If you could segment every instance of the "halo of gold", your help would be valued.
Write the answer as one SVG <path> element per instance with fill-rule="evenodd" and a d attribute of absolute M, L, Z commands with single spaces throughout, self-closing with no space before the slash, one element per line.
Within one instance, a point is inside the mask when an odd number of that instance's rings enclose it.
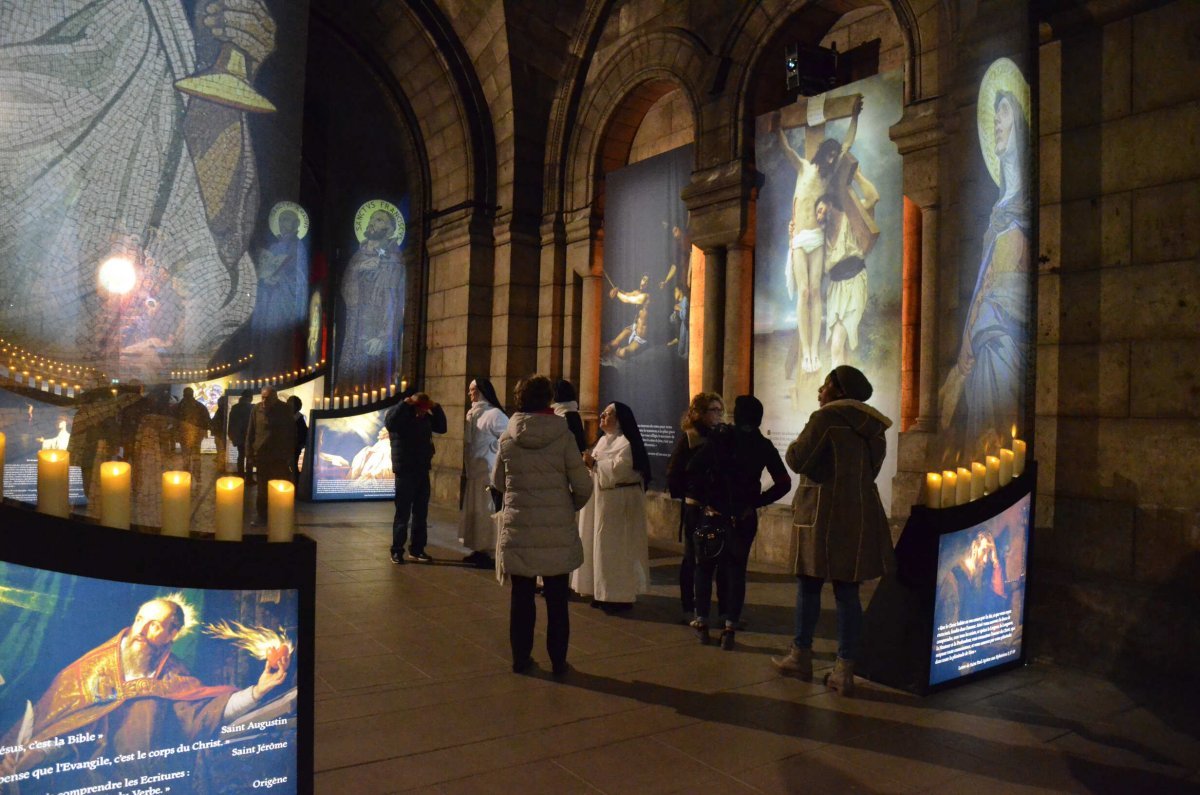
<path fill-rule="evenodd" d="M 270 211 L 268 222 L 270 231 L 276 238 L 280 238 L 279 217 L 284 211 L 291 210 L 298 216 L 297 239 L 303 239 L 306 235 L 310 226 L 308 214 L 301 205 L 290 201 L 282 201 L 275 204 Z"/>
<path fill-rule="evenodd" d="M 361 243 L 366 239 L 365 231 L 372 215 L 377 211 L 381 210 L 392 216 L 396 227 L 391 239 L 397 247 L 402 243 L 405 236 L 406 227 L 405 220 L 401 212 L 390 202 L 380 199 L 374 199 L 363 204 L 355 214 L 354 227 L 357 240 Z"/>
<path fill-rule="evenodd" d="M 1032 130 L 1031 121 L 1031 110 L 1030 89 L 1018 66 L 1009 58 L 1000 58 L 993 62 L 988 68 L 981 82 L 977 103 L 977 122 L 981 152 L 991 177 L 998 187 L 1000 183 L 1000 171 L 999 156 L 995 153 L 994 130 L 995 101 L 997 93 L 1002 90 L 1008 91 L 1015 97 L 1020 106 L 1028 128 Z"/>

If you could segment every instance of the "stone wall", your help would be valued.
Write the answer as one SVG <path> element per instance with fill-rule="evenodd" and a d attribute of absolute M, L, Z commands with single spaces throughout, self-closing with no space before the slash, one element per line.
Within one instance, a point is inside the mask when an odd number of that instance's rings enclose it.
<path fill-rule="evenodd" d="M 1191 463 L 1200 455 L 1200 268 L 1200 153 L 1196 133 L 1200 122 L 1200 4 L 1179 0 L 1137 14 L 1111 15 L 1103 26 L 1050 19 L 1051 37 L 1041 48 L 1041 213 L 1035 453 L 1041 465 L 1030 635 L 1041 655 L 1115 674 L 1139 674 L 1147 663 L 1164 671 L 1191 671 L 1200 655 L 1200 625 L 1193 611 L 1200 584 L 1200 497 Z"/>

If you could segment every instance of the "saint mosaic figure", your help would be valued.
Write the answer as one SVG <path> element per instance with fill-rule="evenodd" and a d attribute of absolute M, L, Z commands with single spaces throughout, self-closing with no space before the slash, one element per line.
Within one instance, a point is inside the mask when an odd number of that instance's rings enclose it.
<path fill-rule="evenodd" d="M 336 376 L 339 384 L 368 389 L 382 387 L 392 381 L 397 350 L 404 317 L 404 301 L 406 277 L 404 256 L 401 247 L 405 232 L 403 216 L 395 206 L 385 201 L 376 200 L 362 205 L 356 217 L 355 227 L 360 246 L 347 264 L 340 291 L 345 311 L 343 329 L 338 335 L 339 356 Z"/>

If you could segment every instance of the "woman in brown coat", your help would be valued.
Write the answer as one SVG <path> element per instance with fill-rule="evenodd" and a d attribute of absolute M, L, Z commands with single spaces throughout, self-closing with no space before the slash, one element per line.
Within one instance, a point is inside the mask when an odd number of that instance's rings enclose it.
<path fill-rule="evenodd" d="M 826 579 L 832 580 L 837 605 L 838 653 L 834 669 L 826 678 L 827 687 L 849 695 L 853 688 L 853 668 L 863 619 L 858 587 L 864 581 L 878 578 L 893 567 L 893 553 L 888 522 L 874 481 L 880 471 L 886 452 L 885 431 L 893 422 L 865 402 L 874 390 L 862 372 L 845 364 L 832 370 L 818 392 L 819 406 L 798 438 L 788 447 L 785 461 L 802 478 L 793 501 L 793 524 L 798 534 L 798 548 L 793 570 L 799 578 L 796 613 L 796 635 L 787 656 L 773 661 L 782 672 L 812 678 L 812 641 L 820 609 L 821 590 Z"/>

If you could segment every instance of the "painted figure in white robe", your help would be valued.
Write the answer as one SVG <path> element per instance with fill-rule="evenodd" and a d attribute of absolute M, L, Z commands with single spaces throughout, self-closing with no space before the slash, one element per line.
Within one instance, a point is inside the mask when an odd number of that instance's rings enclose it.
<path fill-rule="evenodd" d="M 594 498 L 579 513 L 579 527 L 584 554 L 584 564 L 572 574 L 571 587 L 579 594 L 593 597 L 592 606 L 601 608 L 610 613 L 630 609 L 638 594 L 646 593 L 649 582 L 649 566 L 645 490 L 650 478 L 649 460 L 632 410 L 623 403 L 611 403 L 600 415 L 601 437 L 591 451 L 584 453 L 584 462 L 592 473 Z"/>
<path fill-rule="evenodd" d="M 471 552 L 463 561 L 481 568 L 494 568 L 495 562 L 493 556 L 496 544 L 496 530 L 492 515 L 494 511 L 491 499 L 485 489 L 491 482 L 491 474 L 499 448 L 499 439 L 508 426 L 509 419 L 502 409 L 492 384 L 487 379 L 476 378 L 469 384 L 468 393 L 471 405 L 466 414 L 464 433 L 464 474 L 460 521 L 460 540 Z"/>

